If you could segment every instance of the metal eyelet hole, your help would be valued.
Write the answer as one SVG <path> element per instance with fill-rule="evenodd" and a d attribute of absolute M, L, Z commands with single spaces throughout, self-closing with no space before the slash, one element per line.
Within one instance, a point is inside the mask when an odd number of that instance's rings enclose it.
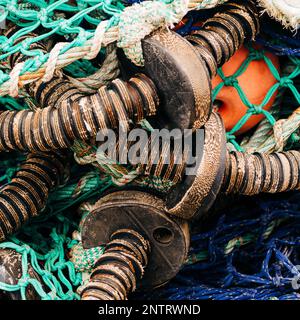
<path fill-rule="evenodd" d="M 154 229 L 153 233 L 153 237 L 158 243 L 163 244 L 169 244 L 172 240 L 174 236 L 173 232 L 169 229 L 165 227 L 159 227 L 155 229 Z"/>

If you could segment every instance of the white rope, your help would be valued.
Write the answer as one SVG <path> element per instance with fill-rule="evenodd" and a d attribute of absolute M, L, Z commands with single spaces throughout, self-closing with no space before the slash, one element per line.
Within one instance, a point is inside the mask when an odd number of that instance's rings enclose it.
<path fill-rule="evenodd" d="M 281 119 L 277 121 L 273 127 L 273 129 L 275 144 L 275 150 L 279 152 L 282 151 L 283 151 L 284 146 L 285 146 L 283 126 L 286 121 L 286 119 Z"/>
<path fill-rule="evenodd" d="M 16 97 L 18 96 L 19 84 L 19 79 L 20 73 L 24 66 L 25 62 L 17 63 L 10 73 L 9 90 L 9 95 L 12 97 Z"/>
<path fill-rule="evenodd" d="M 157 0 L 155 1 L 147 1 L 127 7 L 124 10 L 120 15 L 119 26 L 107 29 L 108 21 L 102 21 L 95 30 L 94 36 L 79 47 L 73 47 L 63 53 L 59 53 L 64 46 L 69 44 L 69 42 L 61 42 L 56 44 L 49 54 L 49 58 L 36 72 L 25 72 L 22 76 L 20 74 L 24 64 L 16 64 L 10 74 L 10 79 L 0 86 L 0 97 L 8 94 L 14 97 L 18 95 L 18 87 L 42 79 L 42 81 L 50 81 L 54 74 L 55 70 L 60 69 L 79 59 L 91 59 L 95 58 L 101 49 L 114 42 L 118 41 L 118 46 L 122 48 L 129 59 L 134 63 L 139 66 L 143 65 L 143 58 L 141 44 L 141 40 L 146 36 L 155 30 L 163 26 L 167 27 L 171 27 L 185 16 L 189 10 L 196 9 L 207 9 L 223 3 L 229 0 L 175 0 L 168 4 Z"/>
<path fill-rule="evenodd" d="M 66 44 L 65 42 L 59 42 L 54 46 L 49 55 L 49 58 L 45 65 L 45 74 L 42 79 L 43 82 L 47 82 L 51 80 L 55 72 L 59 55 L 61 50 Z"/>
<path fill-rule="evenodd" d="M 90 51 L 86 56 L 85 58 L 89 60 L 94 59 L 100 51 L 102 46 L 103 41 L 106 29 L 107 29 L 108 21 L 106 20 L 107 21 L 102 21 L 97 27 L 94 34 L 93 41 L 91 46 Z"/>
<path fill-rule="evenodd" d="M 295 30 L 299 27 L 300 21 L 300 0 L 258 0 L 260 5 L 264 8 L 264 11 L 268 13 L 269 15 L 282 23 L 284 27 L 291 28 Z"/>

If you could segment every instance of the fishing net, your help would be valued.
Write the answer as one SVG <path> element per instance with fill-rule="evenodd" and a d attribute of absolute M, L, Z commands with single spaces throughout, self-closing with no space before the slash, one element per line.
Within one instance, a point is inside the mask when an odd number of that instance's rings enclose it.
<path fill-rule="evenodd" d="M 13 23 L 21 28 L 10 37 L 0 36 L 0 104 L 2 110 L 18 110 L 35 107 L 34 103 L 19 86 L 32 82 L 42 77 L 51 78 L 56 68 L 62 68 L 80 90 L 91 92 L 119 75 L 115 46 L 123 48 L 127 57 L 138 65 L 144 64 L 139 41 L 147 34 L 162 25 L 175 26 L 176 33 L 185 35 L 200 27 L 196 22 L 211 15 L 217 5 L 226 1 L 196 1 L 188 8 L 180 1 L 90 1 L 83 0 L 33 1 L 1 0 L 0 21 L 3 25 Z M 254 197 L 249 204 L 248 198 L 234 199 L 236 205 L 221 209 L 193 231 L 190 253 L 185 266 L 178 276 L 165 287 L 146 295 L 138 294 L 134 298 L 193 299 L 295 299 L 300 297 L 292 283 L 299 275 L 300 215 L 299 194 L 295 192 L 283 195 Z M 26 290 L 30 285 L 41 299 L 52 300 L 70 300 L 79 298 L 78 291 L 86 279 L 86 273 L 103 251 L 102 247 L 84 250 L 80 244 L 80 220 L 89 210 L 89 206 L 80 204 L 99 198 L 103 192 L 111 186 L 117 187 L 129 183 L 139 174 L 120 167 L 106 164 L 106 170 L 99 171 L 97 166 L 83 166 L 78 164 L 97 163 L 94 148 L 78 141 L 73 147 L 77 163 L 73 163 L 69 181 L 51 194 L 43 214 L 24 227 L 15 235 L 0 244 L 1 248 L 12 249 L 21 255 L 22 273 L 16 284 L 0 283 L 0 288 L 5 294 L 18 293 L 20 298 L 26 299 Z M 235 73 L 226 77 L 220 67 L 218 74 L 223 81 L 212 91 L 214 100 L 223 86 L 233 86 L 248 110 L 227 134 L 227 142 L 231 149 L 252 152 L 256 151 L 267 152 L 286 150 L 299 147 L 300 106 L 300 38 L 277 24 L 266 17 L 262 25 L 262 31 L 256 42 L 262 46 L 247 44 L 249 55 Z M 251 62 L 264 60 L 276 81 L 259 105 L 252 105 L 237 79 L 247 68 Z M 1 182 L 2 186 L 9 183 L 24 159 L 21 154 L 4 154 L 0 158 Z M 45 54 L 37 50 L 28 50 L 33 42 L 46 40 L 53 35 L 57 36 L 58 41 L 50 53 Z M 264 119 L 252 130 L 243 135 L 236 134 L 251 117 L 262 113 Z M 10 70 L 6 59 L 17 51 L 30 58 L 17 68 Z M 280 73 L 266 54 L 269 50 L 280 57 Z M 264 109 L 276 90 L 278 91 L 275 102 L 269 111 Z M 39 35 L 14 44 L 17 39 L 35 31 Z M 135 23 L 145 26 L 142 31 L 134 33 L 130 27 Z M 129 6 L 133 8 L 131 19 L 121 13 Z M 157 189 L 168 188 L 159 181 L 152 181 Z M 33 278 L 28 271 L 29 263 L 38 276 Z M 191 11 L 187 9 L 208 9 Z"/>

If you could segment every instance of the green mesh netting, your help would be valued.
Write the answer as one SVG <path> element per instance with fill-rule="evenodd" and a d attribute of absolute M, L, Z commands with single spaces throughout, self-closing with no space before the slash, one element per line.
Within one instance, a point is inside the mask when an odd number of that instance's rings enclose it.
<path fill-rule="evenodd" d="M 74 234 L 79 231 L 78 218 L 74 218 L 77 205 L 94 197 L 99 197 L 103 191 L 115 182 L 108 176 L 104 176 L 95 169 L 79 167 L 74 163 L 69 182 L 52 193 L 47 207 L 43 215 L 24 228 L 15 236 L 0 244 L 0 248 L 10 248 L 22 255 L 22 275 L 15 285 L 0 283 L 0 289 L 6 292 L 20 292 L 21 299 L 26 299 L 26 288 L 32 285 L 41 299 L 62 300 L 78 299 L 77 289 L 84 281 L 81 271 L 89 267 L 77 264 L 69 260 L 69 250 L 80 243 Z M 282 71 L 280 76 L 269 58 L 264 55 L 264 51 L 249 46 L 249 56 L 234 74 L 226 78 L 220 68 L 218 72 L 223 81 L 213 92 L 214 99 L 222 86 L 233 86 L 238 92 L 244 104 L 248 107 L 248 111 L 227 135 L 228 143 L 238 150 L 262 150 L 269 152 L 276 148 L 276 138 L 273 134 L 273 127 L 279 119 L 286 119 L 283 131 L 285 148 L 291 148 L 299 142 L 298 128 L 300 124 L 298 115 L 291 116 L 300 103 L 300 94 L 295 82 L 300 73 L 300 59 L 292 56 L 282 61 Z M 71 4 L 66 0 L 34 1 L 0 0 L 1 11 L 0 20 L 17 25 L 21 28 L 9 38 L 0 35 L 0 87 L 10 80 L 10 71 L 6 62 L 7 57 L 19 51 L 31 58 L 24 65 L 20 74 L 33 73 L 47 61 L 49 54 L 44 54 L 37 50 L 29 50 L 29 46 L 34 42 L 44 40 L 55 34 L 69 43 L 60 50 L 61 56 L 72 48 L 79 48 L 94 36 L 96 28 L 101 21 L 108 20 L 106 30 L 118 24 L 122 11 L 129 4 L 125 1 L 74 0 Z M 252 105 L 240 86 L 236 78 L 245 71 L 250 62 L 262 58 L 270 69 L 277 83 L 272 86 L 260 105 Z M 77 59 L 73 57 L 69 60 L 63 55 L 65 72 L 75 77 L 87 77 L 97 71 L 99 66 L 92 60 Z M 0 181 L 3 185 L 10 181 L 23 159 L 22 155 L 8 155 L 2 157 L 0 161 L 1 174 Z M 16 110 L 32 107 L 30 100 L 22 90 L 17 100 L 3 94 L 1 90 L 0 104 L 3 109 Z M 263 114 L 265 117 L 254 131 L 238 138 L 235 133 L 255 114 Z M 264 107 L 276 90 L 280 91 L 271 111 L 265 111 Z M 18 38 L 36 30 L 40 36 L 14 44 Z M 288 90 L 294 103 L 281 105 L 283 93 L 288 96 Z M 28 272 L 28 262 L 32 266 L 41 281 L 31 277 Z M 97 252 L 85 252 L 88 261 L 102 253 L 100 247 Z M 251 241 L 251 237 L 244 238 L 240 237 L 239 242 L 245 244 Z M 227 248 L 229 252 L 235 239 L 229 239 Z M 198 256 L 208 256 L 204 252 Z M 168 4 L 173 1 L 163 1 Z M 207 4 L 211 1 L 203 1 Z"/>

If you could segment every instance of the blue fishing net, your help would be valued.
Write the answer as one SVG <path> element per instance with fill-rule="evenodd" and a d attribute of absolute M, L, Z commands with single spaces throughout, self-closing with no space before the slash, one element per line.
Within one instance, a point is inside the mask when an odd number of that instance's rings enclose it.
<path fill-rule="evenodd" d="M 131 296 L 135 299 L 212 299 L 223 300 L 227 299 L 238 300 L 253 299 L 257 300 L 274 299 L 299 299 L 300 265 L 300 192 L 251 197 L 232 198 L 230 206 L 223 204 L 213 210 L 205 221 L 197 221 L 193 222 L 191 247 L 187 261 L 180 273 L 168 284 L 150 293 L 137 292 Z M 12 248 L 21 254 L 23 258 L 23 275 L 17 285 L 9 286 L 0 283 L 0 288 L 6 292 L 21 291 L 21 298 L 26 298 L 26 287 L 32 284 L 42 299 L 70 300 L 79 298 L 76 290 L 82 283 L 82 276 L 69 259 L 69 250 L 79 242 L 72 235 L 78 231 L 79 217 L 74 214 L 78 205 L 84 201 L 99 197 L 110 185 L 110 180 L 102 176 L 96 171 L 73 164 L 70 181 L 51 194 L 48 205 L 43 215 L 0 246 L 4 248 Z M 282 29 L 279 25 L 266 19 L 262 26 L 263 31 L 257 41 L 283 59 L 300 56 L 300 36 Z M 24 157 L 18 154 L 1 156 L 0 165 L 0 181 L 2 185 L 9 182 L 14 175 Z M 187 16 L 185 22 L 177 31 L 180 35 L 185 35 L 198 28 L 193 22 L 209 16 L 210 12 L 190 12 Z M 96 69 L 89 62 L 79 61 L 65 69 L 80 76 L 93 73 Z M 22 108 L 15 99 L 2 97 L 0 102 L 6 109 L 17 110 Z M 26 273 L 27 262 L 31 263 L 40 277 L 41 282 L 29 280 Z M 297 101 L 292 97 L 288 101 L 286 96 L 286 103 L 296 107 Z M 299 90 L 299 76 L 292 80 Z M 142 1 L 127 0 L 127 5 Z M 298 141 L 296 133 L 292 142 Z M 294 62 L 300 66 L 299 59 Z"/>

